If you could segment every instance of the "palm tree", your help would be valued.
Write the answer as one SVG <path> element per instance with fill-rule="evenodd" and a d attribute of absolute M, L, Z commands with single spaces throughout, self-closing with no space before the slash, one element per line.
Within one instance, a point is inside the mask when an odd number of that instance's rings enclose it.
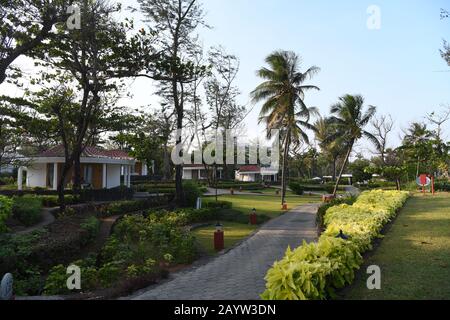
<path fill-rule="evenodd" d="M 346 95 L 340 98 L 339 98 L 339 102 L 331 107 L 331 120 L 336 126 L 337 131 L 336 132 L 335 137 L 341 137 L 346 142 L 347 152 L 334 189 L 333 195 L 336 196 L 339 184 L 347 164 L 355 142 L 363 137 L 367 138 L 378 147 L 379 143 L 375 136 L 363 129 L 369 123 L 376 113 L 376 106 L 369 106 L 367 111 L 364 112 L 364 98 L 360 95 Z M 329 140 L 333 139 L 332 135 Z"/>
<path fill-rule="evenodd" d="M 264 67 L 257 71 L 257 75 L 265 81 L 258 86 L 251 94 L 252 99 L 254 103 L 264 101 L 260 114 L 259 121 L 265 123 L 268 136 L 270 139 L 272 129 L 278 129 L 283 142 L 282 184 L 281 203 L 285 205 L 286 185 L 287 159 L 289 155 L 289 150 L 291 143 L 297 146 L 303 142 L 309 143 L 308 135 L 306 134 L 305 129 L 315 129 L 309 122 L 311 115 L 317 112 L 315 108 L 308 108 L 304 101 L 306 91 L 311 90 L 319 90 L 317 86 L 303 84 L 306 80 L 312 78 L 320 69 L 314 66 L 309 68 L 303 73 L 299 71 L 300 59 L 294 52 L 286 51 L 276 51 L 268 56 L 265 60 L 269 67 Z"/>
<path fill-rule="evenodd" d="M 337 130 L 336 126 L 331 122 L 329 118 L 322 118 L 322 117 L 316 121 L 314 125 L 316 129 L 315 132 L 315 138 L 323 152 L 332 163 L 332 173 L 333 181 L 336 181 L 337 171 L 336 167 L 338 158 L 344 153 L 346 149 L 345 144 L 341 137 L 337 134 Z"/>
<path fill-rule="evenodd" d="M 414 155 L 417 159 L 416 172 L 416 176 L 418 176 L 420 172 L 420 163 L 423 157 L 425 159 L 428 152 L 427 146 L 429 142 L 432 137 L 432 133 L 427 129 L 427 125 L 422 123 L 412 123 L 405 134 L 403 141 L 403 149 L 409 149 L 413 151 Z"/>

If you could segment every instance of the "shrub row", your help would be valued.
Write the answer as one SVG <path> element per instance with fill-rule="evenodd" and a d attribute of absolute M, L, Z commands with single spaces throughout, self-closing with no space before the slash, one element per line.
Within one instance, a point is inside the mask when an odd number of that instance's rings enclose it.
<path fill-rule="evenodd" d="M 14 276 L 14 289 L 17 295 L 37 295 L 41 294 L 43 286 L 42 275 L 46 273 L 52 267 L 56 264 L 69 262 L 76 256 L 80 254 L 80 250 L 96 238 L 99 228 L 99 221 L 93 217 L 76 215 L 61 218 L 45 228 L 37 230 L 30 234 L 18 235 L 8 234 L 0 236 L 0 275 L 10 271 Z"/>
<path fill-rule="evenodd" d="M 354 196 L 348 196 L 350 197 L 338 198 L 334 199 L 330 202 L 324 204 L 319 207 L 317 214 L 317 225 L 318 225 L 321 230 L 325 227 L 324 222 L 325 215 L 328 210 L 332 207 L 337 206 L 343 204 L 352 205 L 358 199 Z"/>
<path fill-rule="evenodd" d="M 446 192 L 450 192 L 450 182 L 448 181 L 437 181 L 435 184 L 435 190 L 440 191 Z"/>
<path fill-rule="evenodd" d="M 143 200 L 130 200 L 118 201 L 110 203 L 106 205 L 100 206 L 97 208 L 96 213 L 98 217 L 106 217 L 125 214 L 128 214 L 146 210 L 167 205 L 169 201 L 169 197 L 162 195 L 160 196 L 156 196 Z"/>
<path fill-rule="evenodd" d="M 369 192 L 364 192 L 353 205 L 342 204 L 328 209 L 325 216 L 325 224 L 327 228 L 317 243 L 305 244 L 292 251 L 288 248 L 284 258 L 280 261 L 276 262 L 266 275 L 266 290 L 262 295 L 262 299 L 273 300 L 288 300 L 325 299 L 333 296 L 334 290 L 344 287 L 353 281 L 355 272 L 363 262 L 362 253 L 370 248 L 373 240 L 380 235 L 383 226 L 394 217 L 398 209 L 402 207 L 409 196 L 407 192 L 377 190 Z M 337 236 L 341 231 L 346 235 L 347 240 Z"/>
<path fill-rule="evenodd" d="M 41 221 L 42 217 L 42 206 L 43 208 L 42 202 L 43 202 L 41 198 L 29 195 L 21 197 L 14 197 L 13 200 L 13 208 L 12 206 L 13 217 L 19 221 L 26 226 L 31 226 L 36 224 Z"/>
<path fill-rule="evenodd" d="M 0 234 L 6 232 L 7 228 L 5 223 L 7 219 L 11 216 L 12 212 L 12 207 L 13 203 L 12 199 L 9 198 L 5 196 L 0 196 Z"/>
<path fill-rule="evenodd" d="M 240 182 L 226 181 L 221 181 L 217 183 L 217 188 L 222 189 L 229 189 L 233 188 L 235 190 L 241 190 L 239 189 L 246 190 L 255 190 L 263 188 L 261 183 Z"/>

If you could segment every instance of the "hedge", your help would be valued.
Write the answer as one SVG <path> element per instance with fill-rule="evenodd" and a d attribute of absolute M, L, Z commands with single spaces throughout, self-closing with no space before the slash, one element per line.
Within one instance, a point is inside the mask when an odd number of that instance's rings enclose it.
<path fill-rule="evenodd" d="M 12 199 L 9 198 L 5 196 L 0 196 L 0 233 L 6 232 L 8 230 L 5 223 L 7 219 L 11 216 L 12 212 L 12 207 L 13 203 Z"/>
<path fill-rule="evenodd" d="M 14 197 L 13 200 L 13 208 L 12 206 L 13 217 L 19 221 L 26 226 L 31 226 L 36 224 L 41 221 L 42 217 L 42 199 L 38 197 L 28 195 L 21 197 Z"/>
<path fill-rule="evenodd" d="M 383 226 L 391 220 L 396 214 L 397 210 L 403 206 L 409 195 L 407 192 L 378 190 L 362 193 L 353 205 L 342 204 L 328 209 L 325 216 L 326 229 L 317 243 L 308 244 L 304 241 L 303 245 L 292 251 L 289 247 L 282 261 L 275 262 L 266 275 L 266 291 L 260 296 L 267 300 L 293 300 L 326 299 L 333 296 L 335 290 L 344 287 L 352 282 L 356 271 L 363 262 L 362 253 L 371 248 L 372 241 L 379 236 Z M 347 241 L 337 236 L 341 231 L 347 236 Z"/>
<path fill-rule="evenodd" d="M 143 200 L 129 200 L 113 202 L 106 205 L 101 206 L 97 208 L 96 212 L 98 217 L 105 217 L 126 214 L 133 213 L 167 205 L 169 201 L 169 196 L 156 196 Z"/>

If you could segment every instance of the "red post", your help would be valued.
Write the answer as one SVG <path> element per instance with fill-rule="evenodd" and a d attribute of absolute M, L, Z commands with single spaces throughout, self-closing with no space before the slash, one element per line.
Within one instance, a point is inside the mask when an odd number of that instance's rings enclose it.
<path fill-rule="evenodd" d="M 288 210 L 288 206 L 287 203 L 284 203 L 282 206 L 282 210 Z"/>
<path fill-rule="evenodd" d="M 433 174 L 431 177 L 431 181 L 432 195 L 435 195 L 435 178 Z"/>
<path fill-rule="evenodd" d="M 214 247 L 216 251 L 222 251 L 224 248 L 224 232 L 220 230 L 216 230 L 214 234 Z"/>
<path fill-rule="evenodd" d="M 256 213 L 252 212 L 250 215 L 250 224 L 252 225 L 256 225 L 257 223 L 257 217 Z"/>

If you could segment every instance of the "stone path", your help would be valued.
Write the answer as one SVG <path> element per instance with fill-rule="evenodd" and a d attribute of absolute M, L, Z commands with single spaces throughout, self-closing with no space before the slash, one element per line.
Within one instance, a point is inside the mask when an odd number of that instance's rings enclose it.
<path fill-rule="evenodd" d="M 54 222 L 55 221 L 55 217 L 53 213 L 52 212 L 53 209 L 49 208 L 44 208 L 42 211 L 42 218 L 41 222 L 35 225 L 13 233 L 18 234 L 28 234 L 33 232 L 38 229 L 42 228 Z"/>
<path fill-rule="evenodd" d="M 172 275 L 169 280 L 161 284 L 144 289 L 124 299 L 147 300 L 159 299 L 188 300 L 220 300 L 224 299 L 241 300 L 257 300 L 265 288 L 265 274 L 275 261 L 283 257 L 288 245 L 294 248 L 300 245 L 304 239 L 309 242 L 317 240 L 316 215 L 319 204 L 311 204 L 299 207 L 267 223 L 254 235 L 235 248 L 203 265 Z"/>

